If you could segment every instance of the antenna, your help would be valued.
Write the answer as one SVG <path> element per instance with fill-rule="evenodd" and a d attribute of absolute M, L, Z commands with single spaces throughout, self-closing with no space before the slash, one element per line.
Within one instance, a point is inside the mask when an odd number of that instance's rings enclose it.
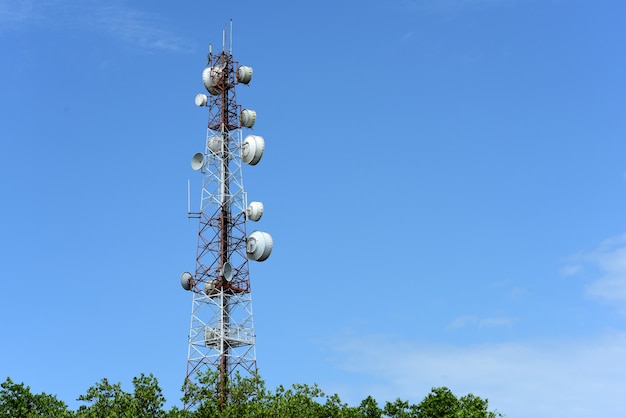
<path fill-rule="evenodd" d="M 223 32 L 223 42 L 222 51 L 226 51 L 226 37 L 227 25 L 224 25 Z"/>
<path fill-rule="evenodd" d="M 188 178 L 187 197 L 187 216 L 189 219 L 194 218 L 199 218 L 201 214 L 202 213 L 196 212 L 191 212 L 190 205 L 190 181 Z"/>
<path fill-rule="evenodd" d="M 258 135 L 247 135 L 244 140 L 243 129 L 252 128 L 257 120 L 257 111 L 243 108 L 236 101 L 236 85 L 250 83 L 253 72 L 251 67 L 241 66 L 232 57 L 232 22 L 231 18 L 228 50 L 226 46 L 228 25 L 223 26 L 223 52 L 214 55 L 210 44 L 207 67 L 202 70 L 202 82 L 209 94 L 196 94 L 195 105 L 208 111 L 207 133 L 204 142 L 204 151 L 195 153 L 191 159 L 191 168 L 202 176 L 200 210 L 196 213 L 190 213 L 190 180 L 188 180 L 188 216 L 199 219 L 195 272 L 181 275 L 180 282 L 183 288 L 191 293 L 192 307 L 188 346 L 186 381 L 197 385 L 199 374 L 211 368 L 219 374 L 218 390 L 220 406 L 229 402 L 228 381 L 237 373 L 242 372 L 253 375 L 257 373 L 254 330 L 252 311 L 249 260 L 263 262 L 269 257 L 274 245 L 271 234 L 261 231 L 255 231 L 248 235 L 246 229 L 247 221 L 259 222 L 264 212 L 264 204 L 257 201 L 247 204 L 247 195 L 243 185 L 243 166 L 257 166 L 265 150 L 265 139 Z M 186 404 L 185 409 L 193 408 L 194 404 Z"/>

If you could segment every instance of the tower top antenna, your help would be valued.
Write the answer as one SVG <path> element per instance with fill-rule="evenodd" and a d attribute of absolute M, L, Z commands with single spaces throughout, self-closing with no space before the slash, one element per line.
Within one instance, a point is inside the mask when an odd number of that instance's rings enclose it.
<path fill-rule="evenodd" d="M 223 34 L 223 40 L 222 51 L 226 52 L 228 50 L 228 55 L 232 55 L 232 47 L 233 39 L 232 41 L 233 21 L 231 17 L 229 24 L 224 25 Z M 227 37 L 228 39 L 228 49 L 226 47 L 227 45 Z"/>

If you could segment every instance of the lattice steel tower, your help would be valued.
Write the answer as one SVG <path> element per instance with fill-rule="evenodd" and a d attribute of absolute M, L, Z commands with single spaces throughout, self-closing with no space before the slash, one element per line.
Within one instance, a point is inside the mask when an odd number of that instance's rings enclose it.
<path fill-rule="evenodd" d="M 195 101 L 197 106 L 208 108 L 208 128 L 203 152 L 196 153 L 191 160 L 192 169 L 202 174 L 201 200 L 199 213 L 188 210 L 188 216 L 199 220 L 198 241 L 195 274 L 186 272 L 181 275 L 181 286 L 192 293 L 192 306 L 186 380 L 196 382 L 198 372 L 211 368 L 219 372 L 220 391 L 223 401 L 227 395 L 223 391 L 230 377 L 237 371 L 244 375 L 256 373 L 255 339 L 248 260 L 263 261 L 269 256 L 273 247 L 272 237 L 267 232 L 255 231 L 247 236 L 246 221 L 259 221 L 263 213 L 263 204 L 259 202 L 248 203 L 243 184 L 242 164 L 256 165 L 262 157 L 265 145 L 262 136 L 250 135 L 243 139 L 242 128 L 252 128 L 256 120 L 256 111 L 241 108 L 236 102 L 236 85 L 249 83 L 253 73 L 252 68 L 238 65 L 232 55 L 232 38 L 226 43 L 227 33 L 224 29 L 222 52 L 214 55 L 210 45 L 207 66 L 202 73 L 202 81 L 209 95 L 197 94 Z"/>

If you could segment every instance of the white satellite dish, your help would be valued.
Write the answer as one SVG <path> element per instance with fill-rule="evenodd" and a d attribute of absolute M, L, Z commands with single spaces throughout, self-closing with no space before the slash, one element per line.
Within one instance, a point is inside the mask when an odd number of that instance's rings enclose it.
<path fill-rule="evenodd" d="M 246 246 L 246 250 L 248 258 L 252 260 L 261 262 L 267 259 L 271 253 L 273 248 L 273 240 L 270 234 L 265 232 L 259 231 L 253 231 L 247 239 Z"/>
<path fill-rule="evenodd" d="M 246 218 L 252 221 L 257 221 L 262 217 L 264 210 L 264 206 L 262 202 L 254 201 L 250 203 L 246 209 Z"/>
<path fill-rule="evenodd" d="M 256 113 L 254 110 L 246 109 L 245 109 L 241 112 L 240 117 L 240 121 L 242 126 L 248 128 L 252 128 L 254 125 L 256 121 Z"/>
<path fill-rule="evenodd" d="M 216 280 L 208 280 L 205 284 L 204 289 L 204 293 L 209 296 L 214 293 L 216 288 L 215 281 Z"/>
<path fill-rule="evenodd" d="M 194 154 L 191 161 L 191 166 L 194 171 L 198 171 L 202 168 L 204 164 L 205 156 L 203 153 L 199 152 L 195 154 Z"/>
<path fill-rule="evenodd" d="M 206 106 L 206 105 L 208 101 L 208 97 L 204 94 L 197 94 L 195 98 L 195 102 L 196 106 L 201 107 Z"/>
<path fill-rule="evenodd" d="M 193 284 L 193 276 L 188 272 L 183 272 L 180 278 L 181 284 L 181 285 L 186 291 L 190 290 Z"/>
<path fill-rule="evenodd" d="M 215 96 L 220 94 L 219 84 L 222 74 L 223 67 L 208 67 L 203 70 L 202 75 L 202 80 L 205 87 L 209 93 Z"/>
<path fill-rule="evenodd" d="M 207 145 L 211 152 L 216 155 L 220 153 L 222 151 L 222 147 L 223 141 L 221 137 L 217 136 L 212 136 L 208 139 L 207 144 Z"/>
<path fill-rule="evenodd" d="M 225 262 L 223 266 L 221 271 L 221 275 L 225 278 L 228 283 L 232 280 L 233 276 L 232 266 L 229 262 Z"/>
<path fill-rule="evenodd" d="M 242 161 L 247 164 L 252 165 L 256 165 L 260 160 L 264 152 L 265 144 L 263 137 L 255 135 L 250 135 L 245 138 L 242 146 L 241 155 Z"/>
<path fill-rule="evenodd" d="M 251 81 L 253 73 L 253 69 L 251 67 L 245 66 L 240 66 L 237 71 L 237 80 L 238 82 L 243 84 L 247 84 Z"/>

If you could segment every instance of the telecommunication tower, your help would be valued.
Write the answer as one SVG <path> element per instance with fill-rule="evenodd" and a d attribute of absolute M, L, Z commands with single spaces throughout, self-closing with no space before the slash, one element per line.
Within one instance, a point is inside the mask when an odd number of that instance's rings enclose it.
<path fill-rule="evenodd" d="M 256 165 L 263 155 L 265 144 L 263 137 L 250 134 L 243 138 L 242 128 L 252 128 L 256 120 L 256 112 L 238 105 L 236 99 L 236 85 L 248 85 L 254 72 L 251 67 L 240 65 L 232 57 L 232 23 L 227 46 L 227 30 L 223 32 L 222 52 L 214 54 L 210 45 L 206 68 L 202 71 L 202 81 L 209 94 L 198 94 L 195 99 L 195 105 L 208 109 L 208 127 L 203 151 L 192 155 L 191 168 L 202 174 L 202 186 L 199 212 L 191 212 L 188 198 L 188 217 L 199 219 L 195 274 L 186 272 L 181 275 L 181 286 L 192 293 L 192 307 L 188 349 L 186 381 L 196 382 L 198 373 L 211 368 L 219 373 L 220 400 L 226 403 L 228 395 L 225 391 L 227 382 L 236 371 L 242 374 L 253 374 L 257 371 L 249 268 L 247 260 L 264 261 L 269 257 L 273 247 L 272 236 L 266 232 L 256 230 L 247 236 L 246 221 L 259 221 L 264 211 L 263 203 L 254 201 L 248 204 L 243 184 L 242 164 Z"/>

